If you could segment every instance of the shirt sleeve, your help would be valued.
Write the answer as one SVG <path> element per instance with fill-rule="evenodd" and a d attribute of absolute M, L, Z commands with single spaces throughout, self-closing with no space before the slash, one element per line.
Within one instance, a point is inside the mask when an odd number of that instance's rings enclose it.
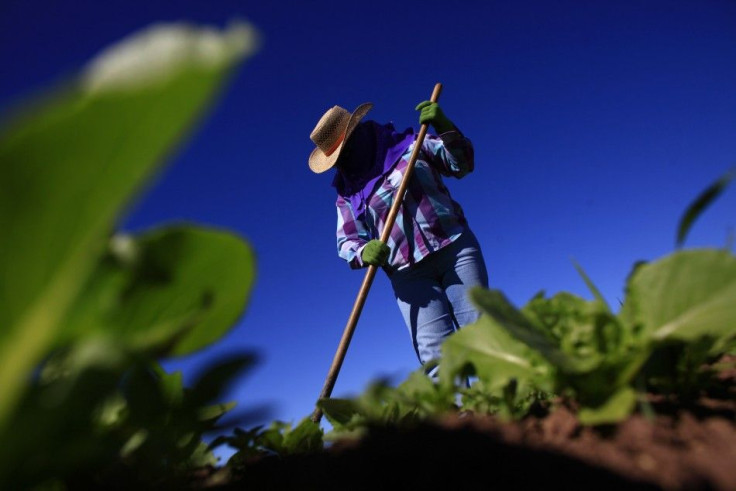
<path fill-rule="evenodd" d="M 355 218 L 354 212 L 349 201 L 339 195 L 336 202 L 337 212 L 337 245 L 338 255 L 348 262 L 349 266 L 353 269 L 358 269 L 365 266 L 361 258 L 361 253 L 367 242 L 371 239 L 370 233 L 363 220 Z"/>
<path fill-rule="evenodd" d="M 458 129 L 456 129 L 443 133 L 439 136 L 429 135 L 426 136 L 423 144 L 422 150 L 426 157 L 428 163 L 438 170 L 443 175 L 461 178 L 473 171 L 474 167 L 474 150 L 471 141 L 462 134 Z"/>

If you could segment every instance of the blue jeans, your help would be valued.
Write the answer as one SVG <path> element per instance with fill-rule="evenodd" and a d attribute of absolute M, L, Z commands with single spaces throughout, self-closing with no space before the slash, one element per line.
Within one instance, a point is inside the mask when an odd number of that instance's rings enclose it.
<path fill-rule="evenodd" d="M 480 313 L 469 300 L 466 290 L 475 286 L 489 287 L 486 267 L 478 241 L 472 231 L 467 229 L 453 243 L 431 254 L 414 265 L 395 272 L 389 276 L 399 308 L 409 329 L 415 351 L 420 363 L 424 365 L 430 361 L 439 359 L 441 344 L 448 336 L 461 327 L 474 322 L 479 318 Z M 438 367 L 428 368 L 427 374 L 436 379 Z"/>

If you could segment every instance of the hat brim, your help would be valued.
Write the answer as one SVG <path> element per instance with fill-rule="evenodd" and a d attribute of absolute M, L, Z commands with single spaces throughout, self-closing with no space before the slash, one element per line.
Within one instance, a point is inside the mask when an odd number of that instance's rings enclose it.
<path fill-rule="evenodd" d="M 336 163 L 344 146 L 352 132 L 360 121 L 370 110 L 374 105 L 371 103 L 364 103 L 357 107 L 350 117 L 347 124 L 344 137 L 342 141 L 339 145 L 330 155 L 326 155 L 321 149 L 315 148 L 311 153 L 308 161 L 310 169 L 316 173 L 322 173 L 333 167 Z"/>

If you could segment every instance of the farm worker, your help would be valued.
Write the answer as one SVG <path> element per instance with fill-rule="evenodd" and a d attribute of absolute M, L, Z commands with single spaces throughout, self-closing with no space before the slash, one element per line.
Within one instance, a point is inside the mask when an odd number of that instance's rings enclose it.
<path fill-rule="evenodd" d="M 454 331 L 477 320 L 480 313 L 468 299 L 467 290 L 475 286 L 488 287 L 487 271 L 480 246 L 468 223 L 461 207 L 451 196 L 443 181 L 443 176 L 461 178 L 474 170 L 473 145 L 445 115 L 437 103 L 425 101 L 417 105 L 419 124 L 430 123 L 438 135 L 427 134 L 425 138 L 387 244 L 380 241 L 386 219 L 405 171 L 417 136 L 412 128 L 397 133 L 392 123 L 385 124 L 363 119 L 372 107 L 371 103 L 360 104 L 352 113 L 338 105 L 326 110 L 309 137 L 317 147 L 309 155 L 308 166 L 317 174 L 336 168 L 332 184 L 337 192 L 337 253 L 354 269 L 375 265 L 380 266 L 389 278 L 397 303 L 409 330 L 416 355 L 427 374 L 436 380 L 438 367 L 433 361 L 439 361 L 441 344 Z"/>

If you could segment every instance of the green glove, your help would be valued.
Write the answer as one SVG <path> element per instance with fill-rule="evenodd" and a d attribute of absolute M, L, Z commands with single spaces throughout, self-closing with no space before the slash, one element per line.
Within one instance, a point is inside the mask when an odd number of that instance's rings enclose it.
<path fill-rule="evenodd" d="M 419 118 L 420 125 L 423 124 L 428 123 L 432 125 L 438 133 L 442 133 L 453 130 L 455 127 L 453 123 L 447 118 L 438 104 L 430 101 L 424 101 L 416 106 L 416 110 L 421 111 Z"/>
<path fill-rule="evenodd" d="M 363 249 L 361 256 L 363 263 L 371 265 L 382 266 L 388 258 L 390 252 L 390 248 L 380 240 L 375 239 L 370 241 L 369 241 Z"/>

